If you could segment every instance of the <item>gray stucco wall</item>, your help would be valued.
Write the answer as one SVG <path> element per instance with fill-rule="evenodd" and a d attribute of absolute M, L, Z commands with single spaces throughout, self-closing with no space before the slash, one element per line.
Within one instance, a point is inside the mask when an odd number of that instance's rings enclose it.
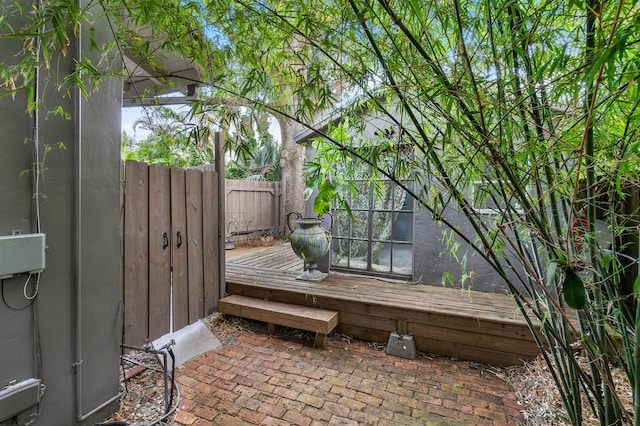
<path fill-rule="evenodd" d="M 434 222 L 430 213 L 423 210 L 415 213 L 414 224 L 414 239 L 413 280 L 429 285 L 442 285 L 445 272 L 452 276 L 453 286 L 467 289 L 470 285 L 473 291 L 505 292 L 507 287 L 504 281 L 483 258 L 478 255 L 469 245 L 460 238 L 455 239 L 460 245 L 457 253 L 459 260 L 467 252 L 466 268 L 464 272 L 459 261 L 451 254 L 450 250 L 443 241 L 443 230 L 447 228 L 439 222 Z M 463 217 L 449 213 L 446 218 L 455 226 L 464 230 L 466 235 L 470 236 L 474 234 Z M 471 276 L 462 284 L 461 279 L 464 274 Z M 447 286 L 452 285 L 447 282 Z"/>
<path fill-rule="evenodd" d="M 70 54 L 53 58 L 56 64 L 53 74 L 42 74 L 40 84 L 42 105 L 39 111 L 39 153 L 45 164 L 40 181 L 40 207 L 41 231 L 46 234 L 46 268 L 41 275 L 39 293 L 32 306 L 16 311 L 0 302 L 0 341 L 4 342 L 0 356 L 0 388 L 12 382 L 38 376 L 34 331 L 38 331 L 40 340 L 39 354 L 42 366 L 40 376 L 45 386 L 40 413 L 34 425 L 51 425 L 93 424 L 114 409 L 112 405 L 90 417 L 86 415 L 116 396 L 119 391 L 119 348 L 121 328 L 120 292 L 120 165 L 119 158 L 122 85 L 119 79 L 108 80 L 86 100 L 75 93 L 67 98 L 54 86 L 71 70 L 76 59 L 77 39 L 68 46 Z M 9 235 L 13 229 L 28 234 L 36 230 L 36 210 L 32 202 L 35 190 L 31 173 L 21 173 L 32 164 L 34 147 L 32 143 L 33 118 L 26 113 L 26 92 L 14 97 L 0 97 L 0 122 L 3 130 L 0 148 L 0 235 Z M 11 307 L 27 306 L 22 292 L 26 274 L 3 281 L 5 299 Z M 0 61 L 9 62 L 20 47 L 19 42 L 3 42 Z M 48 113 L 59 105 L 72 115 L 70 120 Z M 95 23 L 97 39 L 108 37 L 106 26 Z M 86 27 L 82 44 L 83 54 L 91 55 Z"/>

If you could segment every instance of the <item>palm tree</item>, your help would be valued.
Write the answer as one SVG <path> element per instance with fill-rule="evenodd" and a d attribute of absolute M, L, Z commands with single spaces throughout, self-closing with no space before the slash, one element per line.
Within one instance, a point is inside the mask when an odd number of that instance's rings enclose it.
<path fill-rule="evenodd" d="M 243 126 L 244 132 L 238 132 L 232 136 L 228 136 L 228 139 L 233 140 L 236 144 L 228 143 L 224 145 L 229 147 L 229 151 L 234 157 L 226 166 L 226 174 L 227 178 L 248 180 L 281 181 L 280 156 L 280 146 L 274 139 L 269 130 L 270 123 L 264 115 L 257 119 L 250 128 L 254 131 L 248 135 L 246 131 L 247 125 Z M 236 150 L 231 152 L 232 145 Z"/>

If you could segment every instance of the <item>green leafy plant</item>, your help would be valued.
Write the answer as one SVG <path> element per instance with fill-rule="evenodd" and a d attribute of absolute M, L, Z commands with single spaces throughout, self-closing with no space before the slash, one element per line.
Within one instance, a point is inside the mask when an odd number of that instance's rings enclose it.
<path fill-rule="evenodd" d="M 336 189 L 334 185 L 328 179 L 324 179 L 321 183 L 318 188 L 318 196 L 314 199 L 313 208 L 314 212 L 319 215 L 323 215 L 329 213 L 332 207 L 332 201 L 336 195 Z"/>

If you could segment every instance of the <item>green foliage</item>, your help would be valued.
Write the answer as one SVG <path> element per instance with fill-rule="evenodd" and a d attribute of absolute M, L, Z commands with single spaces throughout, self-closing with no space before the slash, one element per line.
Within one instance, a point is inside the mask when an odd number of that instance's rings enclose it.
<path fill-rule="evenodd" d="M 336 194 L 336 187 L 328 179 L 324 179 L 318 187 L 318 194 L 315 199 L 313 205 L 313 209 L 316 214 L 320 216 L 329 213 L 332 207 L 332 202 Z"/>
<path fill-rule="evenodd" d="M 191 109 L 176 109 L 165 107 L 147 107 L 143 116 L 134 123 L 134 129 L 141 129 L 150 134 L 142 140 L 136 140 L 124 133 L 122 141 L 122 160 L 134 160 L 154 164 L 178 167 L 190 167 L 213 164 L 215 157 L 215 148 L 212 136 L 219 123 L 218 111 L 207 112 Z M 238 127 L 228 134 L 223 148 L 226 155 L 226 177 L 232 179 L 280 181 L 279 158 L 279 146 L 268 131 L 269 123 L 266 116 L 249 118 L 253 114 L 243 114 L 235 123 Z"/>
<path fill-rule="evenodd" d="M 138 141 L 125 134 L 122 139 L 121 155 L 124 161 L 134 160 L 151 164 L 158 164 L 177 167 L 192 167 L 214 163 L 215 151 L 213 142 L 208 136 L 208 132 L 202 132 L 197 124 L 190 123 L 186 114 L 166 107 L 150 107 L 145 110 L 146 114 L 134 124 L 134 128 L 140 128 L 150 133 L 145 139 Z"/>
<path fill-rule="evenodd" d="M 226 163 L 226 178 L 248 180 L 281 181 L 280 160 L 280 146 L 274 139 L 269 130 L 270 123 L 268 114 L 260 114 L 250 110 L 249 113 L 239 113 L 233 121 L 234 131 L 227 134 L 224 149 L 229 159 Z"/>
<path fill-rule="evenodd" d="M 564 279 L 562 292 L 567 305 L 573 309 L 583 309 L 586 305 L 586 296 L 584 283 L 572 267 L 567 267 L 564 272 Z"/>

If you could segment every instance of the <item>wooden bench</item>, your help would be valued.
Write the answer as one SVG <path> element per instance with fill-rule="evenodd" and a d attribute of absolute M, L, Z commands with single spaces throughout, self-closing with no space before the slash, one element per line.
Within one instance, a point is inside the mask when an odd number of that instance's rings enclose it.
<path fill-rule="evenodd" d="M 299 329 L 316 333 L 314 347 L 325 347 L 327 335 L 338 325 L 338 312 L 311 307 L 291 304 L 237 295 L 232 295 L 218 301 L 218 311 L 222 313 L 259 321 L 267 322 L 270 333 L 274 333 L 276 325 L 284 326 Z"/>

